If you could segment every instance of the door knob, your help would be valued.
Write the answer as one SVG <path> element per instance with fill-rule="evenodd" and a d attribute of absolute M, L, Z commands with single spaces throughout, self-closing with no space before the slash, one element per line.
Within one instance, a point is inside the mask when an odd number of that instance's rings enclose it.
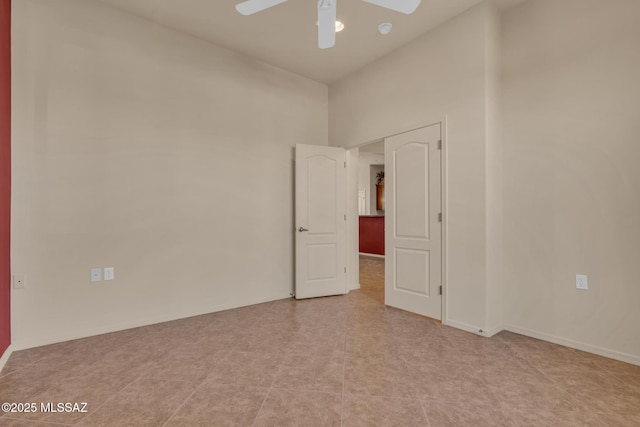
<path fill-rule="evenodd" d="M 300 232 L 309 231 L 308 229 L 304 228 L 302 226 L 298 228 L 299 233 Z"/>

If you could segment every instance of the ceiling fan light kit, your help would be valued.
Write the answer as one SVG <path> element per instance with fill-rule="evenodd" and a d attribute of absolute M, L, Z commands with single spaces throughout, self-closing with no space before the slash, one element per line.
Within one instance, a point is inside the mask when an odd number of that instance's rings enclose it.
<path fill-rule="evenodd" d="M 333 47 L 335 44 L 335 27 L 337 8 L 336 9 L 337 0 L 318 0 L 318 45 L 320 49 L 325 49 Z"/>
<path fill-rule="evenodd" d="M 335 33 L 342 30 L 345 26 L 340 22 L 336 20 L 337 0 L 317 0 L 318 24 L 318 48 L 325 49 L 335 46 Z M 412 14 L 420 4 L 421 0 L 363 0 L 364 2 L 405 14 Z M 243 15 L 250 15 L 280 4 L 289 0 L 247 0 L 236 5 L 236 10 Z M 378 31 L 384 35 L 389 34 L 392 26 L 390 23 L 383 23 L 378 27 Z"/>
<path fill-rule="evenodd" d="M 342 31 L 344 29 L 345 25 L 341 21 L 337 20 L 335 22 L 335 31 L 338 32 Z M 319 24 L 319 23 L 317 20 L 316 23 L 317 27 Z"/>

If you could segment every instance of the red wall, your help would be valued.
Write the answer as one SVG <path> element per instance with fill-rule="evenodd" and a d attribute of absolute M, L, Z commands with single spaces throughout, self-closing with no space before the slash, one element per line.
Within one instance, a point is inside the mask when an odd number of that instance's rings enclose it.
<path fill-rule="evenodd" d="M 10 201 L 11 179 L 11 54 L 11 0 L 0 0 L 0 356 L 4 353 L 11 341 L 10 328 L 10 293 L 11 289 L 10 264 Z"/>
<path fill-rule="evenodd" d="M 385 237 L 384 239 L 385 220 L 385 216 L 360 216 L 359 221 L 359 252 L 364 253 L 383 255 L 385 254 Z"/>

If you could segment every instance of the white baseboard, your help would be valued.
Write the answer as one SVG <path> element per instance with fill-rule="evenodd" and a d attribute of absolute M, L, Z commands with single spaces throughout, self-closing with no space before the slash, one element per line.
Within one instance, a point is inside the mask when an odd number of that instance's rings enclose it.
<path fill-rule="evenodd" d="M 360 289 L 360 283 L 356 283 L 348 286 L 348 291 L 350 291 Z"/>
<path fill-rule="evenodd" d="M 444 326 L 445 325 L 468 332 L 472 333 L 476 335 L 485 336 L 485 331 L 480 327 L 449 319 L 442 322 Z"/>
<path fill-rule="evenodd" d="M 147 318 L 143 319 L 137 319 L 96 328 L 90 328 L 43 338 L 39 337 L 23 340 L 25 341 L 15 340 L 12 344 L 12 350 L 16 351 L 84 338 L 130 329 L 187 318 L 237 308 L 269 302 L 278 300 L 291 298 L 291 295 L 283 295 L 274 296 L 263 296 L 234 303 L 228 303 L 216 305 L 207 305 L 171 313 L 167 315 Z"/>
<path fill-rule="evenodd" d="M 9 347 L 5 350 L 4 354 L 0 357 L 0 371 L 2 371 L 9 358 L 14 350 L 13 346 L 9 344 Z"/>
<path fill-rule="evenodd" d="M 483 337 L 490 338 L 504 330 L 503 326 L 500 326 L 489 329 L 486 330 L 480 327 L 449 319 L 447 320 L 443 320 L 441 324 L 448 326 L 478 335 Z"/>
<path fill-rule="evenodd" d="M 546 341 L 583 351 L 599 355 L 624 362 L 640 366 L 640 356 L 624 353 L 576 341 L 536 331 L 511 325 L 505 325 L 505 330 L 515 333 Z"/>
<path fill-rule="evenodd" d="M 505 329 L 501 326 L 493 328 L 492 328 L 485 331 L 484 334 L 485 337 L 490 338 L 504 330 Z"/>

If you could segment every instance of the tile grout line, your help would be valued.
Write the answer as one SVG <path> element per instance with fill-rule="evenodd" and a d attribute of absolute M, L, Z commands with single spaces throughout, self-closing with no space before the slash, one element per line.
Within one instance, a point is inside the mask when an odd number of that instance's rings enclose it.
<path fill-rule="evenodd" d="M 411 383 L 415 393 L 415 397 L 419 404 L 422 410 L 422 412 L 425 417 L 426 422 L 428 427 L 432 426 L 431 425 L 425 406 L 420 398 L 418 389 L 414 375 L 412 375 L 412 370 L 408 362 L 404 357 L 400 357 L 405 368 L 409 374 L 411 379 Z"/>
<path fill-rule="evenodd" d="M 431 427 L 431 424 L 425 407 L 424 404 L 421 399 L 418 399 L 418 401 L 420 405 L 424 415 L 427 422 L 427 426 L 430 427 Z"/>
<path fill-rule="evenodd" d="M 585 411 L 595 415 L 599 421 L 598 413 L 592 411 L 587 407 L 582 404 L 579 400 L 574 398 L 569 392 L 559 385 L 541 369 L 535 365 L 519 351 L 513 348 L 506 342 L 507 347 L 511 350 L 517 359 L 526 366 L 528 366 L 536 371 L 549 381 L 555 389 L 560 391 L 568 396 L 573 403 L 577 403 L 578 407 Z M 503 412 L 510 420 L 514 418 L 509 414 L 507 405 L 500 397 L 496 395 L 498 402 L 502 408 Z"/>
<path fill-rule="evenodd" d="M 89 418 L 96 413 L 103 407 L 108 403 L 115 399 L 120 393 L 128 387 L 141 379 L 141 377 L 137 377 L 128 383 L 124 385 L 109 398 L 104 402 L 97 407 L 94 411 L 81 418 L 75 423 L 72 425 L 78 424 L 82 424 L 83 421 Z M 107 376 L 109 375 L 103 374 L 98 374 L 98 376 Z"/>
<path fill-rule="evenodd" d="M 523 357 L 518 352 L 518 357 L 531 367 L 541 374 L 545 378 L 553 384 L 554 388 L 562 392 L 567 395 L 570 400 L 583 410 L 595 416 L 600 421 L 600 415 L 607 414 L 607 413 L 592 410 L 581 402 L 580 399 L 574 398 L 570 391 L 561 386 L 558 382 L 551 377 L 547 375 L 545 371 L 541 369 L 528 360 Z M 615 377 L 613 374 L 607 372 L 607 375 Z M 619 378 L 616 377 L 616 382 L 621 382 Z"/>
<path fill-rule="evenodd" d="M 77 425 L 77 421 L 73 424 L 53 422 L 54 421 L 37 420 L 21 418 L 17 418 L 8 416 L 0 416 L 0 420 L 4 419 L 25 422 L 29 424 L 38 423 L 46 424 L 54 426 L 63 426 L 68 427 L 72 426 Z M 38 424 L 33 424 L 36 425 Z"/>
<path fill-rule="evenodd" d="M 171 415 L 162 425 L 162 427 L 165 427 L 173 418 L 184 406 L 189 399 L 204 385 L 206 381 L 206 376 L 196 387 L 185 399 Z"/>
<path fill-rule="evenodd" d="M 274 388 L 274 385 L 278 377 L 279 376 L 285 362 L 285 356 L 283 356 L 279 366 L 278 367 L 276 374 L 273 379 L 269 387 L 257 412 L 253 422 L 253 423 L 250 425 L 255 426 L 259 417 L 259 415 L 263 408 L 269 395 Z"/>
<path fill-rule="evenodd" d="M 346 375 L 347 350 L 347 339 L 348 334 L 345 333 L 343 340 L 343 351 L 342 362 L 343 366 L 342 375 L 342 387 L 341 404 L 340 423 L 341 427 L 345 426 L 344 425 L 345 400 L 344 395 L 345 397 Z M 346 332 L 346 326 L 344 331 Z"/>

